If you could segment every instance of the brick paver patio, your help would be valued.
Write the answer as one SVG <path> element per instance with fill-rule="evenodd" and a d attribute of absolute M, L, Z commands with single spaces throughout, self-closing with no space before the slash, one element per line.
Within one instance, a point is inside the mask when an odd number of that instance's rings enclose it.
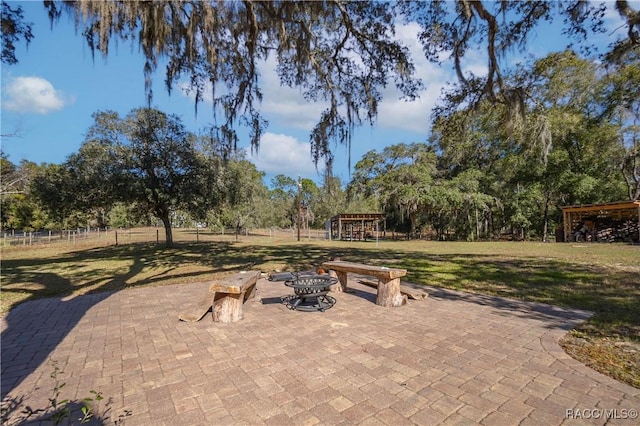
<path fill-rule="evenodd" d="M 28 302 L 11 311 L 2 321 L 2 385 L 3 407 L 12 409 L 6 422 L 16 421 L 24 407 L 46 408 L 54 386 L 51 359 L 63 370 L 61 398 L 80 399 L 97 390 L 112 401 L 100 405 L 108 409 L 110 422 L 126 412 L 125 425 L 289 425 L 326 425 L 483 424 L 487 425 L 638 424 L 630 417 L 640 406 L 640 391 L 600 374 L 565 355 L 557 342 L 565 332 L 588 317 L 588 313 L 432 288 L 430 297 L 395 309 L 376 306 L 374 290 L 351 281 L 356 294 L 336 294 L 337 304 L 326 312 L 296 312 L 280 304 L 262 304 L 261 300 L 293 293 L 281 283 L 259 280 L 257 297 L 244 304 L 245 319 L 231 324 L 212 323 L 210 314 L 197 323 L 179 322 L 178 315 L 209 288 L 205 285 L 191 284 L 144 288 L 65 299 L 50 299 Z"/>

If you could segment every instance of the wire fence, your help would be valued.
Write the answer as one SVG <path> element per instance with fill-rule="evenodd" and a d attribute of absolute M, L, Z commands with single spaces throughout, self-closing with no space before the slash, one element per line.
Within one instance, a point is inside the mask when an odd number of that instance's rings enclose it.
<path fill-rule="evenodd" d="M 18 231 L 3 232 L 1 242 L 2 247 L 27 247 L 62 244 L 82 246 L 113 245 L 135 243 L 164 243 L 166 239 L 164 228 L 154 227 L 125 229 L 93 228 L 51 231 L 47 230 L 30 232 Z M 296 241 L 299 235 L 296 228 L 279 228 L 245 229 L 238 231 L 231 229 L 179 228 L 172 228 L 172 237 L 174 242 L 234 241 L 250 239 L 270 240 L 274 242 L 289 241 Z M 328 232 L 324 230 L 300 229 L 300 241 L 325 240 L 329 239 Z"/>

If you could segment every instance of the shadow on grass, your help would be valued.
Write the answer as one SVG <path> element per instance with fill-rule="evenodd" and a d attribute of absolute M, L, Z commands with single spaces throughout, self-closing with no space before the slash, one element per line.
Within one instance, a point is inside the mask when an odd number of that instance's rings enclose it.
<path fill-rule="evenodd" d="M 528 258 L 519 258 L 507 259 L 490 256 L 434 256 L 431 261 L 417 258 L 410 258 L 402 265 L 411 271 L 411 278 L 417 282 L 458 290 L 553 305 L 570 308 L 590 311 L 595 314 L 590 323 L 598 326 L 600 332 L 610 336 L 618 335 L 640 340 L 640 285 L 636 273 L 597 266 L 588 266 L 546 259 Z"/>
<path fill-rule="evenodd" d="M 640 339 L 640 286 L 635 273 L 609 269 L 604 267 L 569 263 L 547 258 L 508 257 L 489 254 L 483 255 L 437 254 L 370 247 L 326 247 L 314 244 L 250 245 L 227 242 L 180 243 L 170 250 L 156 244 L 136 244 L 98 248 L 68 253 L 52 258 L 3 261 L 3 292 L 12 293 L 12 286 L 27 282 L 39 284 L 35 288 L 14 290 L 29 293 L 27 300 L 55 296 L 69 296 L 86 288 L 88 293 L 120 290 L 133 286 L 188 282 L 236 270 L 259 269 L 269 273 L 274 265 L 285 265 L 289 271 L 313 269 L 335 256 L 350 261 L 404 268 L 408 270 L 407 281 L 432 286 L 591 311 L 597 315 L 592 320 L 615 333 L 623 333 Z M 128 266 L 123 272 L 115 272 L 100 263 L 114 259 L 125 261 Z M 43 269 L 61 271 L 56 273 L 41 273 Z"/>
<path fill-rule="evenodd" d="M 3 260 L 3 293 L 20 292 L 27 303 L 11 310 L 5 318 L 7 326 L 2 333 L 2 393 L 3 397 L 46 360 L 48 355 L 93 305 L 107 298 L 112 292 L 135 286 L 175 284 L 201 280 L 205 277 L 237 270 L 259 269 L 269 273 L 274 265 L 285 265 L 289 271 L 313 269 L 335 256 L 349 261 L 403 268 L 409 271 L 407 281 L 434 287 L 432 295 L 441 299 L 454 298 L 495 307 L 507 314 L 527 315 L 538 320 L 541 315 L 557 319 L 549 321 L 549 326 L 566 328 L 567 311 L 545 306 L 533 310 L 516 301 L 536 302 L 596 312 L 590 322 L 604 335 L 618 334 L 640 341 L 640 287 L 635 273 L 531 257 L 508 257 L 489 254 L 483 255 L 439 254 L 372 247 L 329 247 L 311 244 L 250 245 L 227 242 L 179 243 L 171 250 L 155 244 L 136 244 L 98 248 L 67 253 L 40 259 Z M 115 268 L 108 263 L 115 260 L 123 262 L 128 266 Z M 55 318 L 54 326 L 42 328 L 41 323 Z M 67 299 L 65 298 L 85 292 L 88 297 Z M 464 293 L 447 292 L 444 288 L 468 292 Z M 479 295 L 507 297 L 511 300 Z M 25 368 L 24 359 L 31 359 Z"/>

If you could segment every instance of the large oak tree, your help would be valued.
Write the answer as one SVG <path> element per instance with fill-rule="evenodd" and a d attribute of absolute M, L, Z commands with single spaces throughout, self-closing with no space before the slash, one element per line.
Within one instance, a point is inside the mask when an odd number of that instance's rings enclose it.
<path fill-rule="evenodd" d="M 223 163 L 220 157 L 204 155 L 196 146 L 197 137 L 186 130 L 178 117 L 147 108 L 132 110 L 124 119 L 114 112 L 106 111 L 94 114 L 95 121 L 78 153 L 71 155 L 55 176 L 65 176 L 62 180 L 53 180 L 48 175 L 36 180 L 35 191 L 52 210 L 68 205 L 78 210 L 99 209 L 107 210 L 117 202 L 136 203 L 141 210 L 158 218 L 164 224 L 167 247 L 172 246 L 172 214 L 179 209 L 189 212 L 195 219 L 204 218 L 207 212 L 224 198 L 225 190 Z M 52 198 L 52 194 L 60 195 Z"/>

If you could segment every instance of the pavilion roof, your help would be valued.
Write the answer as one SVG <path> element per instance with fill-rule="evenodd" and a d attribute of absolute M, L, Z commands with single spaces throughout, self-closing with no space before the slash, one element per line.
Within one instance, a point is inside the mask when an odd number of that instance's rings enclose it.
<path fill-rule="evenodd" d="M 592 211 L 604 211 L 630 209 L 636 208 L 640 208 L 640 200 L 636 200 L 632 201 L 623 201 L 606 203 L 578 205 L 568 206 L 561 207 L 563 212 L 575 212 L 579 211 L 583 212 Z"/>
<path fill-rule="evenodd" d="M 363 221 L 361 220 L 370 221 L 375 221 L 384 219 L 385 215 L 381 213 L 347 213 L 343 214 L 339 214 L 332 217 L 331 220 L 334 221 L 340 220 L 341 221 Z"/>

